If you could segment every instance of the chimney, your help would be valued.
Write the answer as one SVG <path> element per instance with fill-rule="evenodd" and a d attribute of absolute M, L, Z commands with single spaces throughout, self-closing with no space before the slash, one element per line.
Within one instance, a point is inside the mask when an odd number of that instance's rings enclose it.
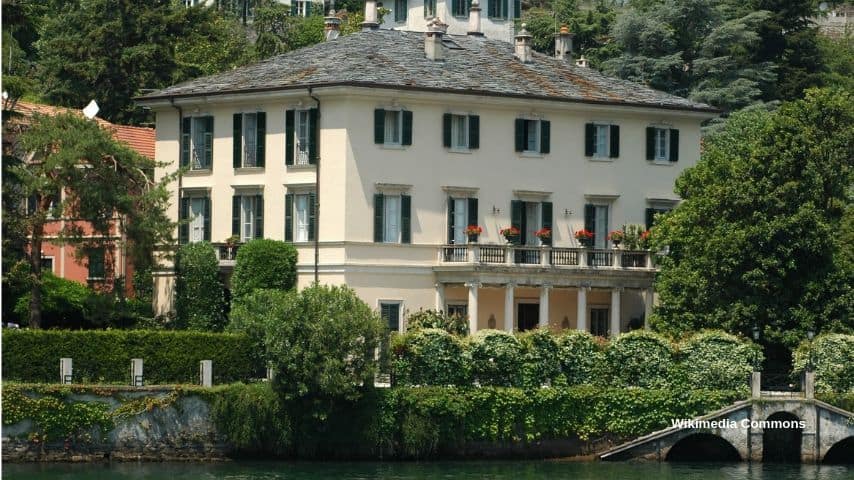
<path fill-rule="evenodd" d="M 362 25 L 362 31 L 366 31 L 377 30 L 379 27 L 378 19 L 377 0 L 366 0 L 365 5 L 365 11 L 364 20 L 361 25 Z"/>
<path fill-rule="evenodd" d="M 532 38 L 531 34 L 527 31 L 525 22 L 523 23 L 519 32 L 515 37 L 515 56 L 523 63 L 530 63 L 532 60 L 532 48 L 531 44 Z"/>
<path fill-rule="evenodd" d="M 572 56 L 572 41 L 574 34 L 570 33 L 568 26 L 564 23 L 560 28 L 559 33 L 555 35 L 555 57 L 562 60 L 571 60 Z"/>
<path fill-rule="evenodd" d="M 481 29 L 481 8 L 479 5 L 479 0 L 472 0 L 469 17 L 469 26 L 467 34 L 471 36 L 483 36 Z"/>
<path fill-rule="evenodd" d="M 329 41 L 338 38 L 340 32 L 339 28 L 340 24 L 340 20 L 337 16 L 336 18 L 334 9 L 330 9 L 329 14 L 324 19 L 324 33 L 325 41 Z"/>
<path fill-rule="evenodd" d="M 576 66 L 584 68 L 588 68 L 588 61 L 583 55 L 575 62 Z"/>
<path fill-rule="evenodd" d="M 437 18 L 433 18 L 427 25 L 427 30 L 425 40 L 425 54 L 428 59 L 436 61 L 444 61 L 444 46 L 442 43 L 442 37 L 446 31 L 447 25 Z"/>

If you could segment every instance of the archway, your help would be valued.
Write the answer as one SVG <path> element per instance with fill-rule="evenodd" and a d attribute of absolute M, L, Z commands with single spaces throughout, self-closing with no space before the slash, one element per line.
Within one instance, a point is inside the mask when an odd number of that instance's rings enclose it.
<path fill-rule="evenodd" d="M 821 463 L 828 464 L 854 464 L 854 436 L 852 436 L 835 443 L 828 451 L 825 455 Z"/>
<path fill-rule="evenodd" d="M 777 412 L 768 417 L 763 428 L 763 463 L 801 463 L 801 456 L 802 428 L 800 428 L 798 417 L 788 412 Z"/>
<path fill-rule="evenodd" d="M 688 436 L 680 440 L 671 448 L 666 456 L 665 460 L 671 462 L 737 462 L 742 460 L 736 448 L 728 441 L 718 436 L 707 433 L 697 433 Z"/>

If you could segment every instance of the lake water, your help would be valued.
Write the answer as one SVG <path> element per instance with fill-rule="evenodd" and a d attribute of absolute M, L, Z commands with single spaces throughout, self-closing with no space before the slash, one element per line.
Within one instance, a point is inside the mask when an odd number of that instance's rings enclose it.
<path fill-rule="evenodd" d="M 214 464 L 173 464 L 151 463 L 86 464 L 4 464 L 2 479 L 53 480 L 138 480 L 158 479 L 181 480 L 355 480 L 562 480 L 709 480 L 715 479 L 752 480 L 791 480 L 795 479 L 826 480 L 854 479 L 854 470 L 849 466 L 714 464 L 623 463 L 541 461 L 483 461 L 476 462 L 375 463 L 237 462 Z"/>

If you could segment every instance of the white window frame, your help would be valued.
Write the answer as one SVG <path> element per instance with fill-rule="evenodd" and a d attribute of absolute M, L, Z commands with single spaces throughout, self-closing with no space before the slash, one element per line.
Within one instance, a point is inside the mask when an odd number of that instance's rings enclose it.
<path fill-rule="evenodd" d="M 188 243 L 195 243 L 204 241 L 205 235 L 205 227 L 204 208 L 206 197 L 202 196 L 189 196 L 189 201 L 188 222 L 189 220 L 188 230 Z M 195 209 L 197 202 L 199 206 L 198 210 Z"/>
<path fill-rule="evenodd" d="M 451 150 L 460 151 L 467 151 L 470 149 L 469 138 L 469 116 L 464 114 L 451 114 Z"/>
<path fill-rule="evenodd" d="M 401 243 L 402 234 L 402 230 L 401 226 L 402 222 L 402 194 L 383 194 L 383 243 Z M 391 225 L 390 223 L 393 219 L 396 223 L 396 235 L 390 235 L 392 223 Z M 389 202 L 390 199 L 395 199 L 397 211 L 392 213 L 390 210 L 390 205 L 394 202 Z"/>
<path fill-rule="evenodd" d="M 669 162 L 670 156 L 670 129 L 667 127 L 656 126 L 654 132 L 654 138 L 653 161 L 659 163 L 664 163 Z M 660 144 L 660 140 L 663 140 L 663 146 Z"/>
<path fill-rule="evenodd" d="M 541 150 L 541 119 L 523 118 L 525 122 L 525 135 L 529 141 L 524 145 L 522 153 L 530 155 L 541 155 L 540 148 Z M 529 149 L 531 138 L 528 122 L 531 122 L 535 125 L 533 138 L 534 138 L 534 149 Z"/>
<path fill-rule="evenodd" d="M 402 146 L 403 120 L 403 111 L 400 109 L 385 109 L 384 120 L 384 145 L 389 146 L 398 147 Z M 395 142 L 394 138 L 395 128 L 397 135 L 397 139 Z M 395 121 L 390 119 L 395 118 Z"/>
<path fill-rule="evenodd" d="M 468 243 L 468 237 L 465 233 L 468 221 L 468 198 L 458 197 L 451 197 L 451 201 L 454 201 L 454 219 L 452 219 L 454 224 L 454 245 L 464 245 Z M 462 219 L 461 223 L 456 220 Z M 462 205 L 462 209 L 459 209 L 460 205 Z M 462 241 L 458 241 L 458 239 L 462 239 Z"/>
<path fill-rule="evenodd" d="M 610 129 L 611 125 L 606 123 L 594 123 L 593 157 L 597 159 L 605 159 L 610 157 Z M 603 144 L 601 152 L 600 150 L 600 139 Z M 605 137 L 603 141 L 601 137 Z"/>
<path fill-rule="evenodd" d="M 255 238 L 255 225 L 256 195 L 240 195 L 240 228 L 239 233 L 241 242 L 247 242 Z"/>
<path fill-rule="evenodd" d="M 296 8 L 297 16 L 306 17 L 307 15 L 307 4 L 311 3 L 310 2 L 309 0 L 292 0 L 297 3 L 296 4 Z"/>
<path fill-rule="evenodd" d="M 292 217 L 293 225 L 293 234 L 294 242 L 309 242 L 310 216 L 310 211 L 311 207 L 310 202 L 310 192 L 302 192 L 300 193 L 295 193 L 294 196 Z M 303 213 L 304 217 L 303 225 L 301 225 L 300 212 L 300 202 L 303 201 L 305 209 Z"/>
<path fill-rule="evenodd" d="M 294 164 L 298 166 L 306 166 L 310 164 L 309 151 L 309 146 L 311 134 L 310 127 L 310 112 L 306 109 L 296 110 L 294 114 Z"/>

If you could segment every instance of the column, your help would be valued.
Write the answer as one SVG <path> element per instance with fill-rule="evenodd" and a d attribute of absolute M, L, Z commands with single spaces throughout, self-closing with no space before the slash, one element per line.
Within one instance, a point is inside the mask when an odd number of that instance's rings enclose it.
<path fill-rule="evenodd" d="M 539 316 L 539 328 L 548 328 L 549 324 L 549 290 L 553 287 L 549 284 L 543 284 L 540 291 Z"/>
<path fill-rule="evenodd" d="M 584 331 L 588 331 L 587 322 L 587 293 L 588 287 L 584 285 L 579 285 L 577 292 L 577 330 Z"/>
<path fill-rule="evenodd" d="M 445 294 L 445 285 L 442 283 L 435 283 L 436 293 L 436 302 L 435 309 L 438 311 L 445 311 L 446 307 Z"/>
<path fill-rule="evenodd" d="M 615 337 L 620 334 L 621 318 L 621 313 L 620 309 L 621 305 L 621 298 L 622 288 L 614 288 L 611 293 L 610 326 L 611 337 Z"/>
<path fill-rule="evenodd" d="M 515 284 L 511 283 L 508 283 L 505 288 L 504 320 L 504 330 L 511 333 L 514 331 L 514 315 L 515 311 L 514 304 L 514 298 Z"/>
<path fill-rule="evenodd" d="M 469 329 L 470 335 L 475 333 L 477 331 L 478 315 L 478 290 L 481 283 L 471 282 L 466 284 L 468 288 L 468 307 Z"/>
<path fill-rule="evenodd" d="M 644 296 L 645 310 L 644 325 L 644 329 L 648 330 L 651 328 L 650 323 L 650 318 L 653 312 L 654 300 L 654 291 L 652 287 L 650 287 L 645 290 Z"/>

